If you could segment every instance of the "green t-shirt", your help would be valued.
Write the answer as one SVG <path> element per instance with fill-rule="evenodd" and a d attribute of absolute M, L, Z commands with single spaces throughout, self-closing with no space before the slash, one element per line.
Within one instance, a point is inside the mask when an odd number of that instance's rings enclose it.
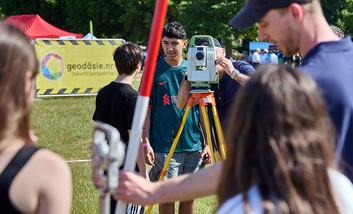
<path fill-rule="evenodd" d="M 151 122 L 149 139 L 154 152 L 159 153 L 167 153 L 170 151 L 173 141 L 172 136 L 181 112 L 182 110 L 178 109 L 176 105 L 178 89 L 182 80 L 187 67 L 186 59 L 178 67 L 173 67 L 167 64 L 163 58 L 162 60 L 157 63 L 152 88 L 149 105 L 152 109 L 151 114 Z M 178 143 L 174 152 L 188 152 L 200 150 L 202 149 L 203 142 L 203 138 L 200 126 L 199 125 L 199 107 L 198 105 L 191 108 L 191 109 L 182 132 Z"/>

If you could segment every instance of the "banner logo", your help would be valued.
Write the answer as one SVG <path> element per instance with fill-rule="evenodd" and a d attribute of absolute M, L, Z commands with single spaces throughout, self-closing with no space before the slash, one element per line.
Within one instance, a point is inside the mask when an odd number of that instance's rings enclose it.
<path fill-rule="evenodd" d="M 64 61 L 61 56 L 55 53 L 49 53 L 44 57 L 43 58 L 41 64 L 41 71 L 43 76 L 47 79 L 52 81 L 56 81 L 62 77 L 64 73 L 65 65 L 64 66 Z"/>

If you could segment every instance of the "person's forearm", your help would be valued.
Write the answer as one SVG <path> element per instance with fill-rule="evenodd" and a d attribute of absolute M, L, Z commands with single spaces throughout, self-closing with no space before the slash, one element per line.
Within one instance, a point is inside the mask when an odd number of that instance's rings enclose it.
<path fill-rule="evenodd" d="M 179 88 L 177 96 L 177 108 L 182 110 L 187 103 L 191 96 L 190 91 L 191 87 L 191 83 L 189 81 L 185 80 L 185 77 L 184 77 L 179 87 Z"/>
<path fill-rule="evenodd" d="M 159 182 L 154 183 L 155 187 L 155 192 L 151 195 L 153 203 L 165 203 L 177 201 L 186 201 L 194 199 L 211 195 L 217 194 L 218 186 L 220 180 L 221 174 L 222 162 L 219 162 L 211 166 L 201 170 L 196 173 L 192 174 L 187 174 L 179 176 L 175 178 L 169 179 L 167 181 Z"/>
<path fill-rule="evenodd" d="M 239 74 L 235 75 L 233 79 L 240 83 L 242 85 L 244 85 L 250 78 L 250 77 L 242 73 L 237 73 Z"/>
<path fill-rule="evenodd" d="M 149 137 L 150 128 L 151 116 L 151 107 L 148 107 L 146 117 L 144 126 L 146 127 L 142 130 L 142 139 L 143 143 L 147 143 L 150 141 L 147 141 Z"/>
<path fill-rule="evenodd" d="M 222 162 L 219 162 L 214 165 L 201 170 L 193 174 L 185 174 L 175 178 L 171 178 L 165 181 L 156 182 L 152 183 L 131 172 L 120 171 L 119 176 L 119 185 L 114 196 L 115 200 L 120 200 L 131 203 L 143 205 L 149 205 L 159 203 L 165 203 L 177 201 L 188 201 L 197 198 L 217 194 L 218 187 L 222 173 Z"/>
<path fill-rule="evenodd" d="M 140 174 L 144 176 L 144 178 L 147 174 L 147 170 L 145 161 L 144 156 L 142 141 L 142 139 L 140 139 L 140 146 L 138 152 L 138 154 L 136 162 L 138 166 Z M 131 135 L 131 130 L 129 130 L 129 138 Z"/>
<path fill-rule="evenodd" d="M 141 142 L 140 147 L 138 152 L 137 163 L 138 167 L 141 175 L 147 175 L 147 169 L 144 157 L 143 146 Z"/>
<path fill-rule="evenodd" d="M 150 165 L 154 166 L 154 160 L 155 158 L 153 150 L 150 144 L 149 138 L 150 126 L 152 120 L 151 119 L 151 107 L 148 107 L 145 123 L 145 128 L 142 132 L 143 153 L 143 154 L 145 161 L 145 163 Z"/>

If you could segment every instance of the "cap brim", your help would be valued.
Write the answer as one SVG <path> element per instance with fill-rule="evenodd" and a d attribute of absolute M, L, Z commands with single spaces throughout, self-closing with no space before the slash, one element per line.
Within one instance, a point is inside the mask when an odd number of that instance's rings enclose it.
<path fill-rule="evenodd" d="M 245 6 L 243 9 L 230 20 L 229 23 L 231 26 L 243 29 L 246 28 L 250 27 L 260 20 L 263 16 L 265 16 L 268 11 L 267 10 L 263 11 L 254 11 L 250 10 Z"/>

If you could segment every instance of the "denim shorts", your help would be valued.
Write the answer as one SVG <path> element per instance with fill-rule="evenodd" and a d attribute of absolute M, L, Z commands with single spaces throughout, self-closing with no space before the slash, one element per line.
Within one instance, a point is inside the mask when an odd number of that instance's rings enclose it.
<path fill-rule="evenodd" d="M 166 180 L 169 178 L 176 177 L 182 174 L 191 173 L 197 172 L 200 169 L 204 168 L 203 159 L 199 160 L 199 158 L 202 152 L 201 150 L 197 150 L 199 151 L 191 152 L 186 152 L 174 153 L 171 160 L 167 170 L 166 177 L 165 175 L 164 180 Z M 150 180 L 154 182 L 159 180 L 160 174 L 163 168 L 165 163 L 168 156 L 168 153 L 155 153 L 155 160 L 154 162 L 155 166 L 151 168 L 150 172 L 149 173 Z"/>

